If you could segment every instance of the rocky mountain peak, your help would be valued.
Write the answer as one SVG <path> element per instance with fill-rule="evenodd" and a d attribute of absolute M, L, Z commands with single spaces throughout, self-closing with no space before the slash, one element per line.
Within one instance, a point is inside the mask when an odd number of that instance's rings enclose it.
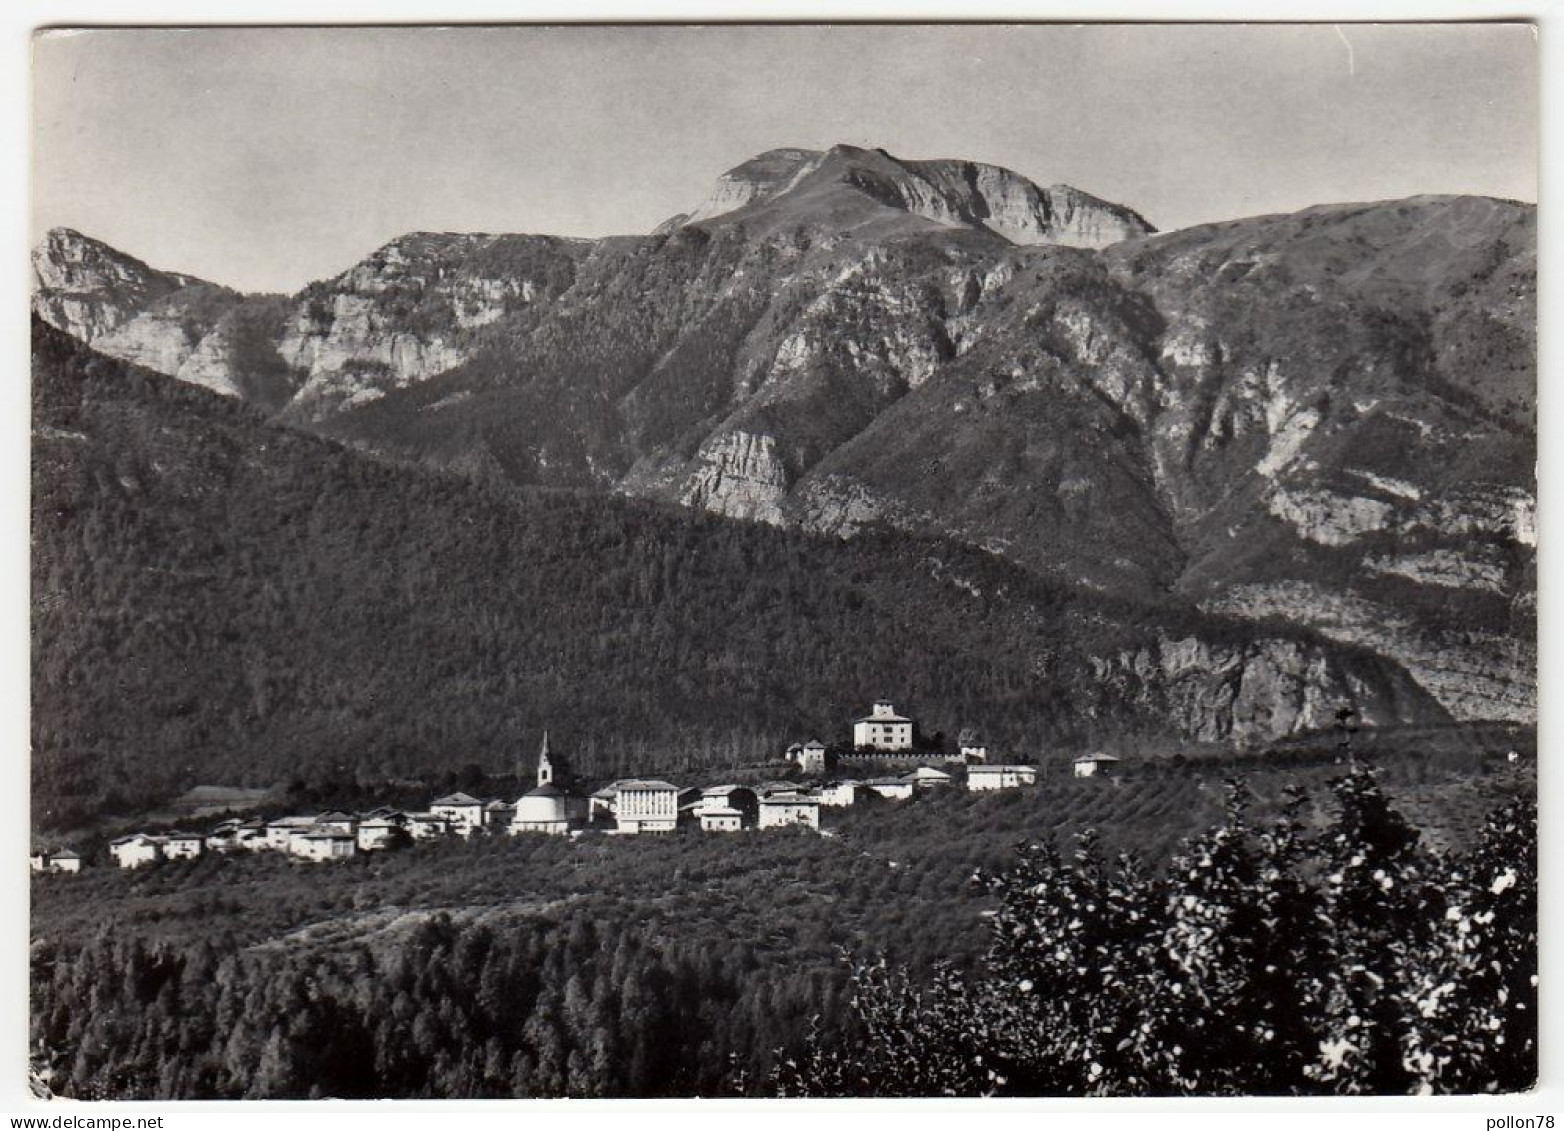
<path fill-rule="evenodd" d="M 89 343 L 121 326 L 157 299 L 201 281 L 193 277 L 159 270 L 100 241 L 69 228 L 59 227 L 50 230 L 31 255 L 35 281 L 33 308 L 47 322 Z"/>
<path fill-rule="evenodd" d="M 1063 184 L 1045 190 L 1012 169 L 966 160 L 905 161 L 883 150 L 838 144 L 825 151 L 789 148 L 765 152 L 725 172 L 705 199 L 690 213 L 675 218 L 663 228 L 741 220 L 747 224 L 817 227 L 839 230 L 897 228 L 897 217 L 957 229 L 977 230 L 1019 245 L 1056 244 L 1096 248 L 1155 231 L 1137 212 Z"/>

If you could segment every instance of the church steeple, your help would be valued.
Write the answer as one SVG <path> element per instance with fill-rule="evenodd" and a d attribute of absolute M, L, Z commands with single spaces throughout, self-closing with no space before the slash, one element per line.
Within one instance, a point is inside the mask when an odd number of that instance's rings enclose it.
<path fill-rule="evenodd" d="M 548 732 L 545 728 L 538 761 L 537 778 L 537 784 L 541 786 L 551 784 L 554 777 L 554 769 L 550 758 L 549 739 Z"/>

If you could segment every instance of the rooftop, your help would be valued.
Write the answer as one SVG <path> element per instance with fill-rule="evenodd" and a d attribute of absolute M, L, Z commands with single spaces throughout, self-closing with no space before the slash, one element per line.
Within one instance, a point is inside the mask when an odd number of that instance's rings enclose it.
<path fill-rule="evenodd" d="M 431 804 L 432 806 L 451 807 L 480 807 L 485 803 L 463 792 L 458 792 L 435 800 Z"/>

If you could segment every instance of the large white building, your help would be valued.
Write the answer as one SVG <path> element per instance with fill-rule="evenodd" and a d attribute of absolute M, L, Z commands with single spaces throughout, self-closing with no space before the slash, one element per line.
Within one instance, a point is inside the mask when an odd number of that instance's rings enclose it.
<path fill-rule="evenodd" d="M 679 809 L 679 788 L 665 781 L 638 779 L 629 779 L 617 783 L 613 809 L 617 830 L 622 833 L 671 832 L 677 828 Z"/>
<path fill-rule="evenodd" d="M 871 714 L 855 721 L 853 729 L 853 743 L 855 747 L 895 751 L 912 748 L 914 724 L 912 719 L 898 714 L 890 700 L 879 700 L 873 706 Z"/>
<path fill-rule="evenodd" d="M 1037 767 L 1029 765 L 976 764 L 968 766 L 967 777 L 967 786 L 970 791 L 996 790 L 1036 785 L 1037 779 Z"/>

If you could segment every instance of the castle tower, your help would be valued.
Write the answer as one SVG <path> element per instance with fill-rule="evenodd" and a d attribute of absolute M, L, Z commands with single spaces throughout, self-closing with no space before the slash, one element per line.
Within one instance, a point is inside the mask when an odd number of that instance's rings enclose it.
<path fill-rule="evenodd" d="M 538 761 L 537 776 L 537 784 L 541 786 L 553 784 L 554 770 L 550 757 L 548 731 L 545 729 Z"/>

